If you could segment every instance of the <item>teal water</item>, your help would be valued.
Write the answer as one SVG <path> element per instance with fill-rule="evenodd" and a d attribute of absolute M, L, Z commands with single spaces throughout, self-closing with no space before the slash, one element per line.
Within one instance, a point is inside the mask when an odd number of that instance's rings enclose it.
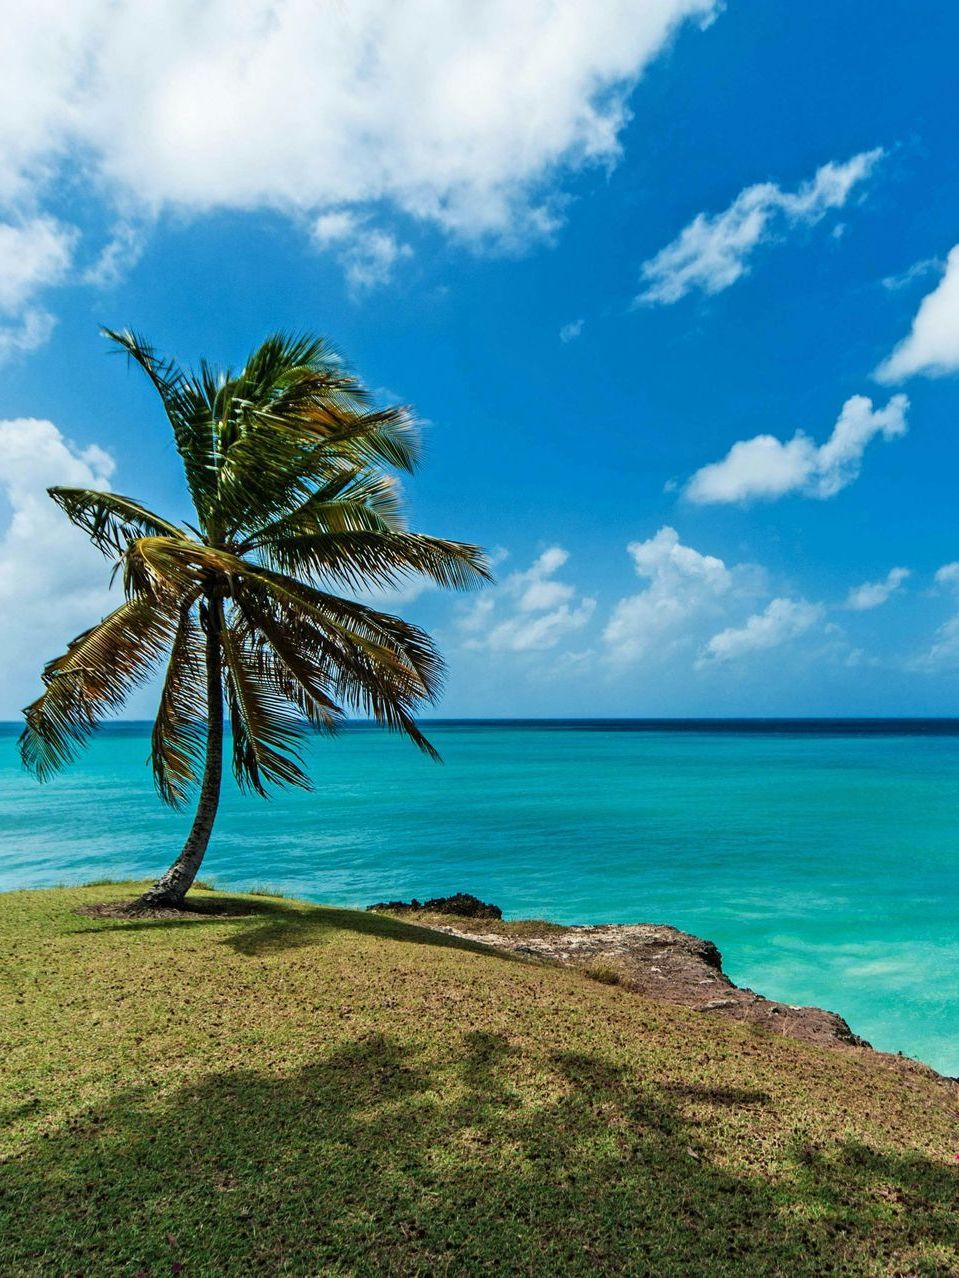
<path fill-rule="evenodd" d="M 315 793 L 284 792 L 268 802 L 226 789 L 220 821 L 202 873 L 226 889 L 268 884 L 291 894 L 346 906 L 465 890 L 501 904 L 507 917 L 542 916 L 564 922 L 663 921 L 715 940 L 733 979 L 778 999 L 834 1008 L 878 1048 L 913 1055 L 952 1075 L 959 1068 L 959 726 L 830 724 L 645 726 L 445 723 L 429 728 L 446 761 L 438 767 L 397 738 L 361 725 L 309 746 Z M 76 766 L 43 787 L 21 773 L 12 725 L 0 729 L 0 889 L 77 882 L 96 877 L 146 877 L 166 867 L 190 819 L 170 813 L 155 799 L 145 761 L 149 743 L 146 725 L 120 725 L 99 734 Z"/>

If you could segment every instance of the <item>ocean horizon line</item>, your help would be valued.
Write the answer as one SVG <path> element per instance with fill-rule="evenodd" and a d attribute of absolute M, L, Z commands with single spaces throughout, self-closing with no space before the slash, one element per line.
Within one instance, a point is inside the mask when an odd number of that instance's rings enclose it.
<path fill-rule="evenodd" d="M 422 717 L 418 721 L 424 727 L 603 731 L 689 732 L 794 734 L 865 735 L 959 735 L 959 716 L 792 716 L 777 716 L 610 716 L 474 717 L 470 716 Z M 151 730 L 151 719 L 115 719 L 100 725 L 94 733 L 131 734 Z M 372 719 L 347 718 L 339 726 L 345 730 L 385 730 Z M 22 720 L 0 720 L 0 735 L 8 736 L 22 731 Z"/>

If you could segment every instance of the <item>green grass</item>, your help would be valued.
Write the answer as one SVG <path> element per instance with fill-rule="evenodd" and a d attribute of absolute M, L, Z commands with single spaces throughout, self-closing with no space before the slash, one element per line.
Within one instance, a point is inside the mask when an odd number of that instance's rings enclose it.
<path fill-rule="evenodd" d="M 956 1089 L 918 1069 L 865 1053 L 828 1051 L 639 998 L 566 970 L 513 960 L 391 918 L 270 899 L 198 893 L 209 913 L 177 921 L 80 916 L 76 906 L 133 895 L 130 885 L 7 894 L 1 897 L 0 1268 L 1 1275 L 169 1275 L 181 1264 L 184 1278 L 266 1275 L 694 1275 L 946 1275 L 959 1273 L 959 1130 Z"/>

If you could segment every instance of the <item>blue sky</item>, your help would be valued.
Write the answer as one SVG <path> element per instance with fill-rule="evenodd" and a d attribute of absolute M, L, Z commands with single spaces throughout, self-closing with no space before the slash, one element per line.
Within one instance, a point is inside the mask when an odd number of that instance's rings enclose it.
<path fill-rule="evenodd" d="M 109 606 L 102 564 L 41 494 L 51 482 L 102 482 L 165 510 L 186 514 L 175 452 L 151 394 L 106 348 L 96 324 L 131 325 L 180 358 L 236 362 L 272 328 L 325 332 L 383 397 L 413 403 L 427 424 L 425 465 L 407 489 L 413 526 L 483 544 L 496 553 L 498 586 L 469 599 L 411 590 L 387 602 L 434 630 L 451 664 L 444 715 L 959 714 L 959 541 L 955 516 L 959 343 L 959 175 L 952 110 L 959 14 L 941 3 L 768 5 L 755 0 L 611 0 L 603 4 L 364 0 L 348 8 L 287 3 L 110 5 L 88 0 L 56 11 L 61 43 L 51 48 L 40 11 L 18 17 L 0 69 L 0 507 L 0 717 L 11 717 L 35 692 L 38 665 Z M 150 713 L 146 693 L 130 709 Z"/>

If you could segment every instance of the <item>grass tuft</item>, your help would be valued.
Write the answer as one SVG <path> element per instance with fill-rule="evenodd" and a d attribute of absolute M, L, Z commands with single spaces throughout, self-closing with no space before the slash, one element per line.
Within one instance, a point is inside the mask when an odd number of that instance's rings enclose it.
<path fill-rule="evenodd" d="M 621 973 L 612 965 L 605 961 L 596 959 L 580 969 L 587 978 L 598 983 L 613 986 L 621 985 Z"/>

